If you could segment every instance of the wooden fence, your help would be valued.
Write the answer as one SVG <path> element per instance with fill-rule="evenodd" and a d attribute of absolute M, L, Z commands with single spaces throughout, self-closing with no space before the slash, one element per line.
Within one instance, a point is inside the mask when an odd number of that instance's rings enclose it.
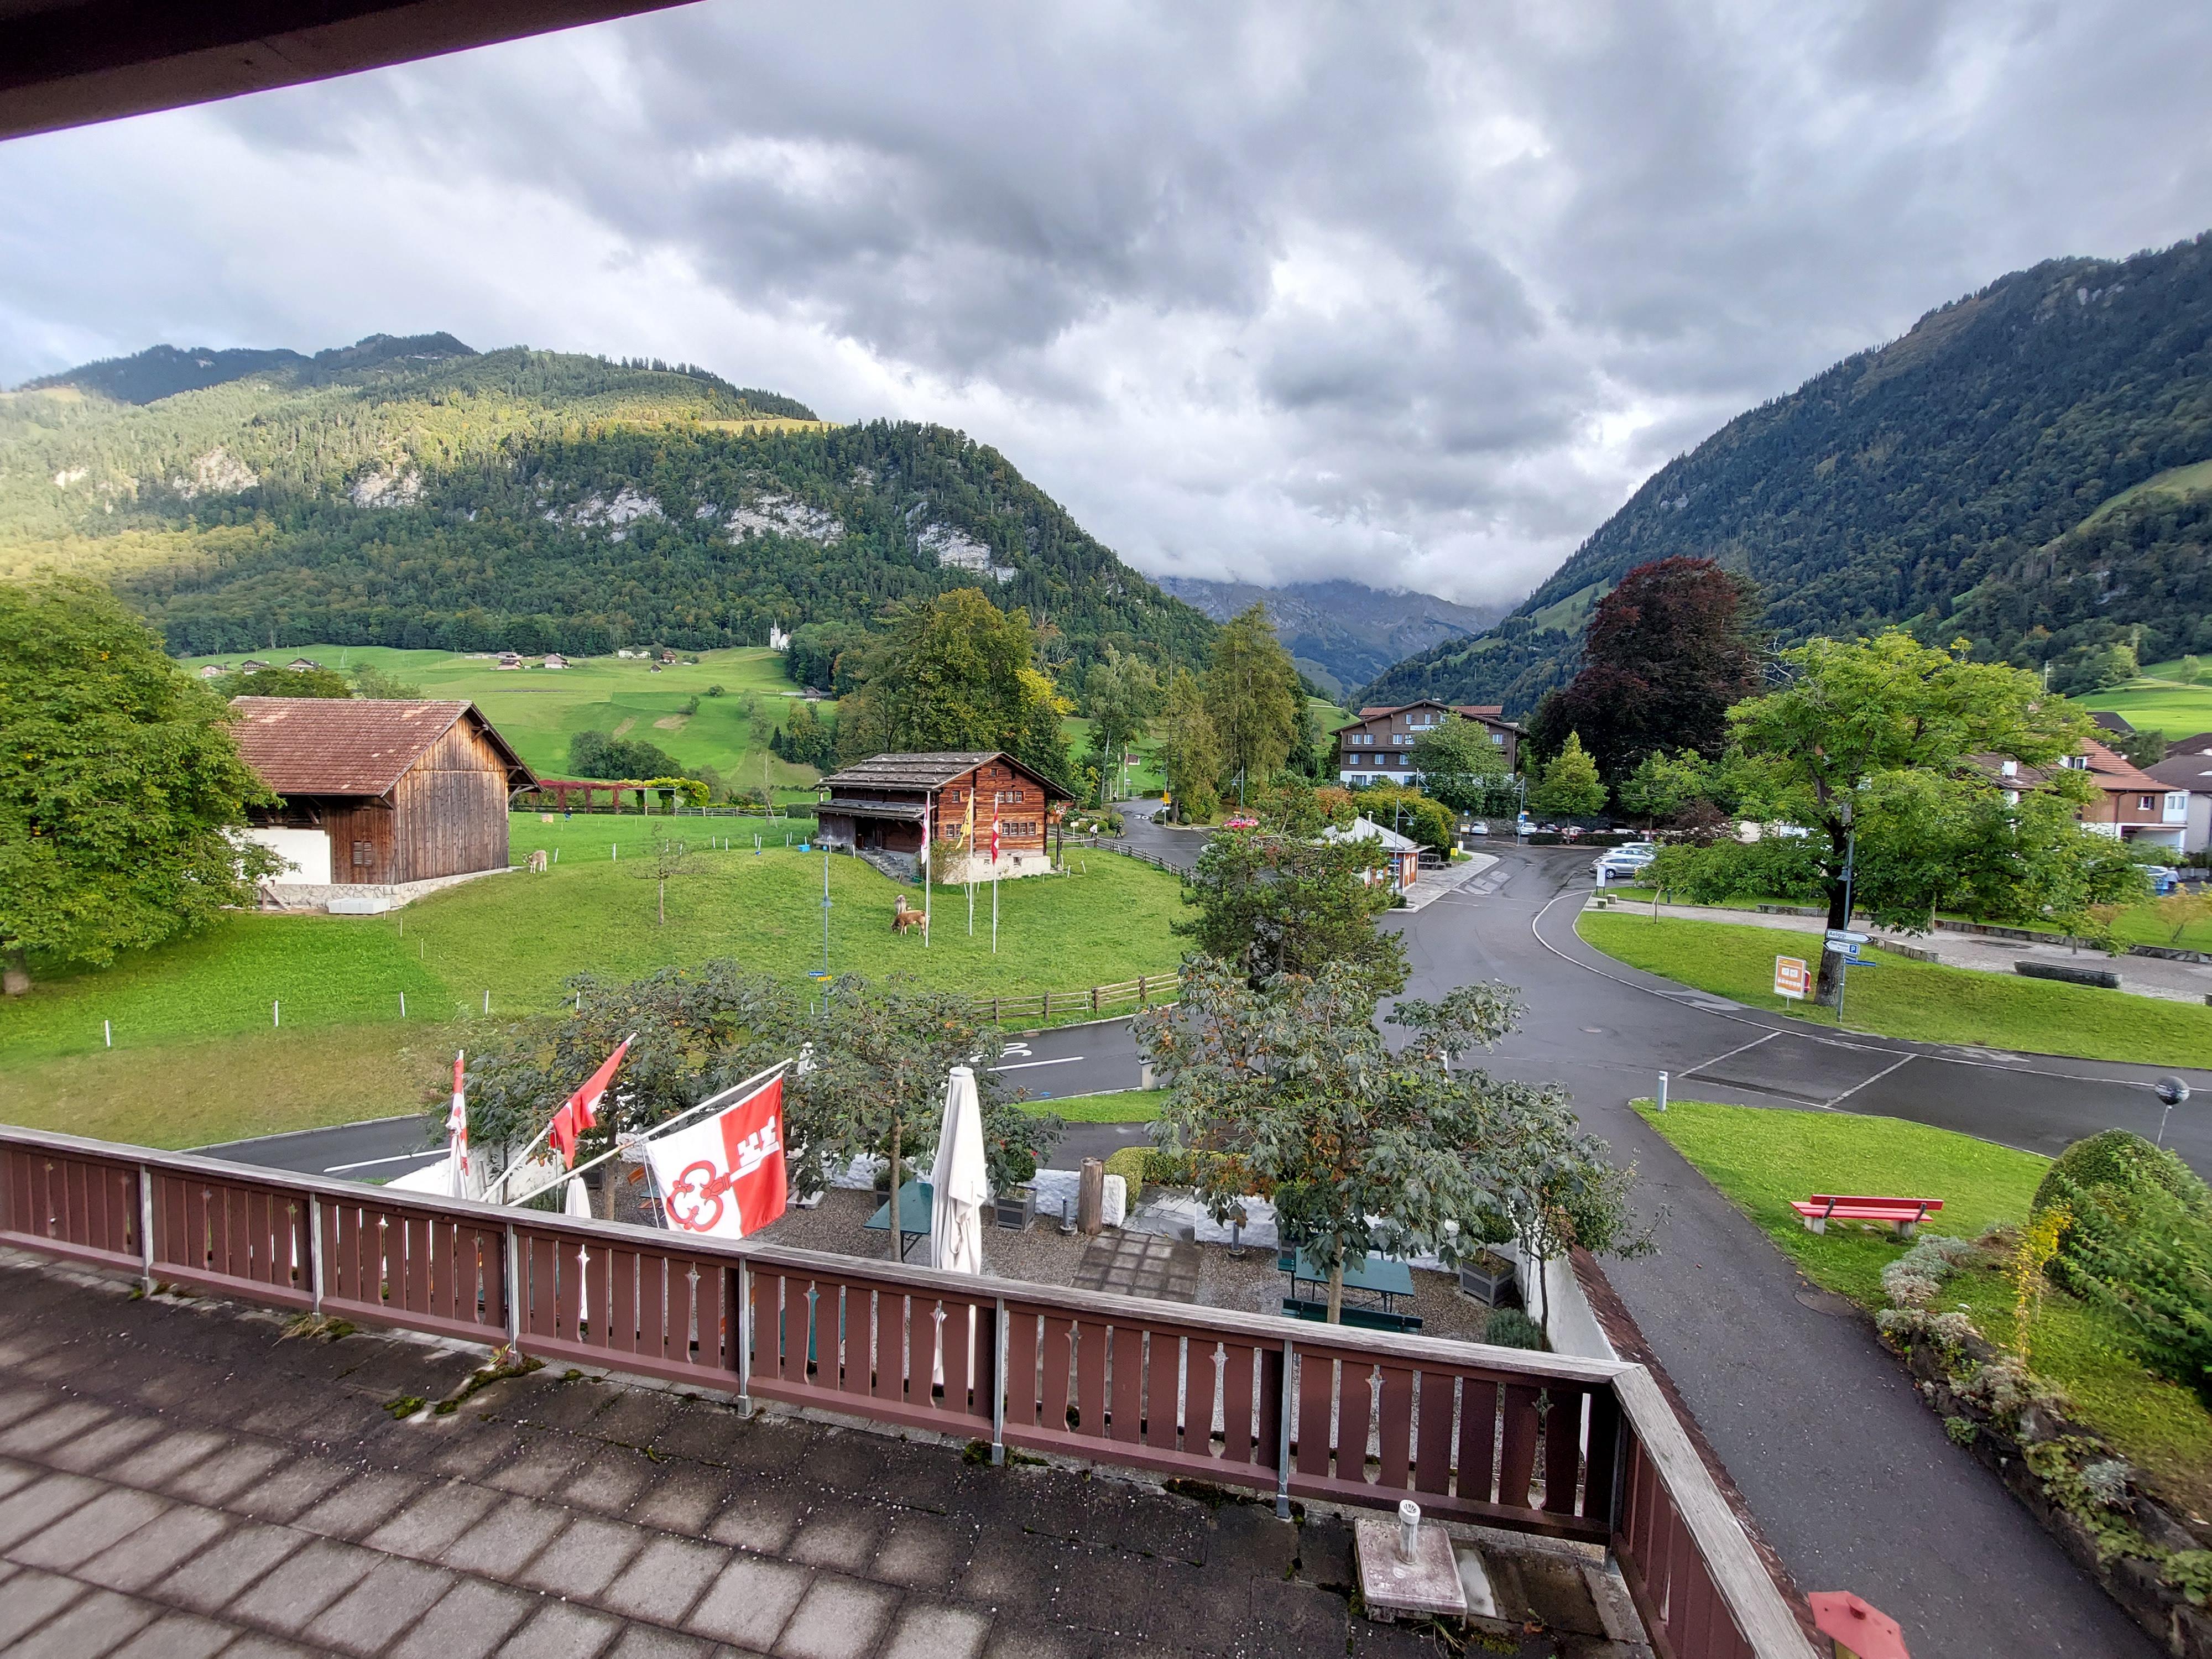
<path fill-rule="evenodd" d="M 1123 1008 L 1139 1008 L 1160 1002 L 1176 1000 L 1180 975 L 1172 971 L 1069 991 L 976 997 L 973 1001 L 977 1015 L 996 1024 L 1028 1019 L 1048 1022 L 1055 1017 L 1080 1012 L 1103 1017 Z"/>
<path fill-rule="evenodd" d="M 763 1400 L 988 1444 L 996 1462 L 1010 1446 L 1271 1493 L 1280 1515 L 1296 1498 L 1388 1509 L 1411 1495 L 1434 1516 L 1610 1546 L 1659 1651 L 1673 1659 L 1813 1659 L 1813 1649 L 1649 1374 L 1640 1367 L 951 1273 L 744 1241 L 725 1243 L 380 1188 L 0 1126 L 0 1243 L 241 1299 L 512 1347 L 519 1352 Z"/>

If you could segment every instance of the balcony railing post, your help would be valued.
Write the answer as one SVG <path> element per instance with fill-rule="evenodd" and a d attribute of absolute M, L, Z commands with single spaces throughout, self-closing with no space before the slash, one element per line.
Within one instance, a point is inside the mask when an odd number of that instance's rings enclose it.
<path fill-rule="evenodd" d="M 506 1321 L 509 1364 L 520 1357 L 521 1314 L 521 1276 L 516 1228 L 510 1223 L 505 1227 L 502 1263 L 506 1300 Z"/>
<path fill-rule="evenodd" d="M 142 1268 L 141 1283 L 143 1292 L 151 1295 L 155 1283 L 154 1273 L 153 1185 L 149 1167 L 140 1164 L 137 1181 L 139 1251 Z"/>
<path fill-rule="evenodd" d="M 738 1403 L 741 1416 L 750 1417 L 753 1408 L 750 1395 L 753 1346 L 753 1293 L 749 1261 L 741 1258 L 737 1266 L 738 1310 L 734 1339 L 738 1346 Z"/>
<path fill-rule="evenodd" d="M 1006 1300 L 1001 1297 L 996 1299 L 991 1461 L 994 1467 L 1005 1462 L 1005 1408 L 1007 1382 L 1008 1318 Z"/>
<path fill-rule="evenodd" d="M 324 1295 L 324 1270 L 319 1197 L 310 1193 L 307 1202 L 308 1261 L 312 1311 L 318 1316 L 321 1314 Z"/>
<path fill-rule="evenodd" d="M 1615 1445 L 1612 1473 L 1610 1504 L 1607 1517 L 1609 1550 L 1611 1539 L 1621 1535 L 1623 1529 L 1623 1511 L 1627 1479 L 1631 1444 L 1631 1431 L 1626 1411 L 1619 1409 L 1617 1390 L 1614 1432 Z"/>
<path fill-rule="evenodd" d="M 1296 1358 L 1292 1340 L 1285 1338 L 1283 1346 L 1284 1360 L 1279 1406 L 1276 1517 L 1287 1520 L 1290 1516 L 1289 1492 L 1291 1466 L 1291 1416 L 1295 1397 L 1293 1376 Z"/>

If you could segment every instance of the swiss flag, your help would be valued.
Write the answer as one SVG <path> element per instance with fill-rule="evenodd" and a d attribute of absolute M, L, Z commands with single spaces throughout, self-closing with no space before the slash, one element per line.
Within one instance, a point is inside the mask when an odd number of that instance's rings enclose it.
<path fill-rule="evenodd" d="M 779 1077 L 707 1121 L 648 1140 L 647 1149 L 672 1229 L 732 1239 L 757 1231 L 785 1213 L 787 1194 L 781 1127 L 782 1079 Z"/>
<path fill-rule="evenodd" d="M 549 1134 L 550 1142 L 560 1152 L 565 1168 L 574 1164 L 575 1146 L 581 1134 L 598 1126 L 599 1105 L 632 1040 L 626 1038 L 603 1064 L 554 1115 Z"/>

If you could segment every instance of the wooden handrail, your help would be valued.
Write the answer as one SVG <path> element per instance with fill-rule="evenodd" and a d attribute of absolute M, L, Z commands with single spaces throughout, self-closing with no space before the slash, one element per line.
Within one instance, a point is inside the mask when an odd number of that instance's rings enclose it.
<path fill-rule="evenodd" d="M 269 1304 L 361 1318 L 858 1418 L 1011 1446 L 1273 1492 L 1280 1514 L 1294 1497 L 1385 1508 L 1410 1495 L 1440 1516 L 1611 1544 L 1656 1646 L 1676 1659 L 1813 1659 L 1812 1647 L 1660 1391 L 1639 1364 L 1304 1322 L 1285 1317 L 957 1273 L 747 1240 L 718 1241 L 0 1126 L 0 1242 Z"/>

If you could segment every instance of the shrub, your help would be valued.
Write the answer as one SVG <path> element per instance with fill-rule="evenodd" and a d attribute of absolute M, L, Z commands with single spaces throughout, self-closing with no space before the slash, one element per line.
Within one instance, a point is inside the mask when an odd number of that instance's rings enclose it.
<path fill-rule="evenodd" d="M 2108 1182 L 2082 1188 L 2060 1175 L 2054 1197 L 2065 1202 L 2071 1215 L 2052 1273 L 2077 1296 L 2116 1315 L 2130 1330 L 2147 1364 L 2212 1401 L 2212 1229 L 2202 1213 L 2154 1178 L 2130 1188 Z"/>
<path fill-rule="evenodd" d="M 1537 1351 L 1548 1351 L 1548 1345 L 1540 1327 L 1522 1309 L 1500 1308 L 1493 1310 L 1486 1319 L 1482 1340 L 1491 1345 Z"/>
<path fill-rule="evenodd" d="M 2165 1191 L 2194 1215 L 2212 1220 L 2212 1190 L 2173 1153 L 2131 1132 L 2114 1127 L 2069 1145 L 2052 1165 L 2035 1193 L 2030 1212 L 2037 1212 L 2072 1194 L 2103 1186 L 2130 1194 L 2154 1187 Z"/>

